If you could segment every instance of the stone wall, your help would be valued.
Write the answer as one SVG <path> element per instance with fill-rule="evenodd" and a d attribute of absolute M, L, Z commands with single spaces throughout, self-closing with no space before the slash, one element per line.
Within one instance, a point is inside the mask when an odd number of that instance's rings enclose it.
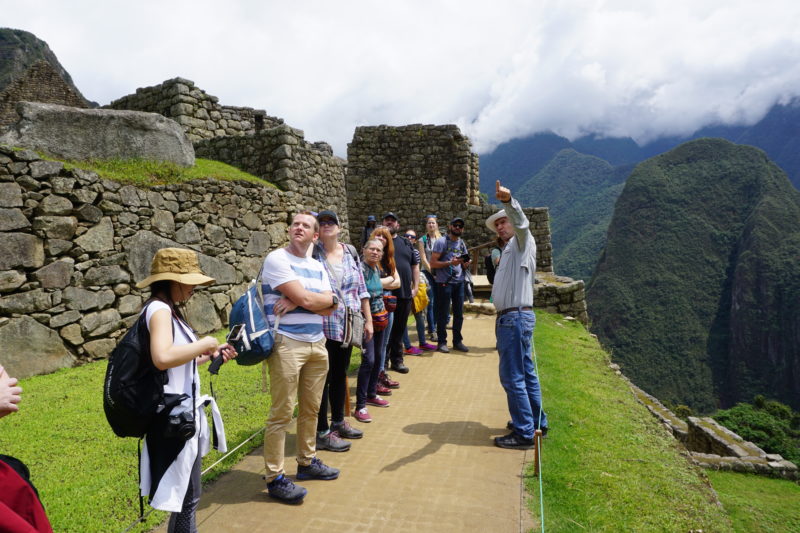
<path fill-rule="evenodd" d="M 296 210 L 295 194 L 247 182 L 207 180 L 142 189 L 99 178 L 92 172 L 65 169 L 60 162 L 40 160 L 33 151 L 0 148 L 0 239 L 4 242 L 0 254 L 0 343 L 4 348 L 0 361 L 14 376 L 23 377 L 52 371 L 79 361 L 105 358 L 134 319 L 148 293 L 136 289 L 134 284 L 148 275 L 151 258 L 157 249 L 168 246 L 188 247 L 199 251 L 202 270 L 217 280 L 216 285 L 198 290 L 186 311 L 194 328 L 203 334 L 225 325 L 231 304 L 244 291 L 247 281 L 255 277 L 267 252 L 286 243 L 288 214 Z"/>
<path fill-rule="evenodd" d="M 195 156 L 224 162 L 269 181 L 284 190 L 295 193 L 298 205 L 313 211 L 332 209 L 337 212 L 343 232 L 342 238 L 348 240 L 348 209 L 345 185 L 345 161 L 333 155 L 331 147 L 325 143 L 309 143 L 304 140 L 303 132 L 285 124 L 250 135 L 233 137 L 220 137 L 195 143 Z"/>
<path fill-rule="evenodd" d="M 250 135 L 263 129 L 269 129 L 284 123 L 282 119 L 268 116 L 265 111 L 246 107 L 223 106 L 219 104 L 219 99 L 198 88 L 192 81 L 180 77 L 164 81 L 161 85 L 137 89 L 135 94 L 125 96 L 110 103 L 107 107 L 112 109 L 145 111 L 159 113 L 174 120 L 181 125 L 190 141 L 195 143 L 203 139 L 208 139 L 216 137 Z"/>
<path fill-rule="evenodd" d="M 709 417 L 698 418 L 689 416 L 688 422 L 680 419 L 655 398 L 634 385 L 628 380 L 636 398 L 647 407 L 653 415 L 657 417 L 668 431 L 686 447 L 693 462 L 702 468 L 754 473 L 774 477 L 793 479 L 800 478 L 796 465 L 777 454 L 769 454 L 751 442 L 747 441 Z M 618 375 L 627 380 L 621 373 L 617 364 L 611 364 Z"/>
<path fill-rule="evenodd" d="M 494 240 L 495 234 L 486 228 L 484 220 L 500 208 L 486 203 L 479 195 L 479 181 L 478 156 L 471 151 L 471 141 L 454 125 L 416 125 L 398 127 L 386 126 L 357 127 L 348 149 L 347 172 L 347 193 L 351 235 L 359 235 L 368 215 L 374 215 L 380 219 L 386 211 L 396 212 L 402 227 L 412 227 L 419 233 L 424 232 L 425 214 L 437 214 L 441 229 L 445 229 L 450 219 L 457 214 L 465 219 L 466 226 L 463 238 L 470 248 Z M 531 230 L 537 242 L 537 270 L 552 272 L 552 247 L 550 241 L 549 216 L 546 208 L 527 208 L 526 212 L 531 222 Z"/>
<path fill-rule="evenodd" d="M 557 313 L 567 316 L 571 316 L 587 326 L 589 321 L 585 297 L 585 286 L 583 280 L 574 280 L 568 277 L 548 275 L 539 273 L 536 280 L 534 304 L 535 308 L 541 308 L 548 312 Z"/>
<path fill-rule="evenodd" d="M 70 86 L 46 60 L 39 60 L 30 67 L 27 71 L 14 81 L 0 93 L 0 126 L 7 126 L 17 121 L 16 103 L 22 101 L 49 103 L 82 108 L 88 108 L 89 106 L 85 99 Z"/>

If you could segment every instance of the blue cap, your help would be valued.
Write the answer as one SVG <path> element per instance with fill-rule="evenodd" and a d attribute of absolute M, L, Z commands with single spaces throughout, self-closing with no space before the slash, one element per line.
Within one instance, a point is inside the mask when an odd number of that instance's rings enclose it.
<path fill-rule="evenodd" d="M 367 222 L 376 222 L 376 219 L 374 215 L 369 215 L 367 218 Z"/>

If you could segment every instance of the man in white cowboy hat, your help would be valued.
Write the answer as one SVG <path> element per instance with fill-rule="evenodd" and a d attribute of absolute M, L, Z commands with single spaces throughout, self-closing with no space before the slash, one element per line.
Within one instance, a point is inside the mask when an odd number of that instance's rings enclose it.
<path fill-rule="evenodd" d="M 547 432 L 547 418 L 541 407 L 541 392 L 531 355 L 531 341 L 535 324 L 535 315 L 533 311 L 534 283 L 536 268 L 536 243 L 529 229 L 529 222 L 517 200 L 512 198 L 510 190 L 501 186 L 499 179 L 496 183 L 496 197 L 506 207 L 487 219 L 486 224 L 489 229 L 495 232 L 505 245 L 495 276 L 492 292 L 492 300 L 497 310 L 496 327 L 497 344 L 500 360 L 499 371 L 501 383 L 506 392 L 511 420 L 507 426 L 512 432 L 505 436 L 495 438 L 495 444 L 501 448 L 529 449 L 534 446 L 534 434 L 537 429 Z"/>
<path fill-rule="evenodd" d="M 286 431 L 291 423 L 296 398 L 300 399 L 297 422 L 297 480 L 315 479 L 330 480 L 338 478 L 339 470 L 325 465 L 316 455 L 317 419 L 329 365 L 323 330 L 323 316 L 330 314 L 338 304 L 338 299 L 332 291 L 329 277 L 322 263 L 311 257 L 308 249 L 319 234 L 319 223 L 311 212 L 305 211 L 295 215 L 289 230 L 289 244 L 268 254 L 262 269 L 263 289 L 265 312 L 270 323 L 274 324 L 276 316 L 281 316 L 272 355 L 269 364 L 272 404 L 265 432 L 264 449 L 267 489 L 271 497 L 285 503 L 301 503 L 307 492 L 284 475 L 284 452 Z"/>

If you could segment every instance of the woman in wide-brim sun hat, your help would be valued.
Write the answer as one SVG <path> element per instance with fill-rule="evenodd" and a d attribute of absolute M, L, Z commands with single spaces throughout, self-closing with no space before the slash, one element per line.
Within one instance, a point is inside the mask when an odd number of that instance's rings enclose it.
<path fill-rule="evenodd" d="M 235 350 L 228 344 L 220 344 L 211 336 L 199 338 L 183 316 L 179 306 L 189 300 L 196 286 L 211 285 L 215 280 L 201 272 L 197 253 L 191 250 L 178 248 L 164 248 L 157 251 L 152 261 L 150 275 L 136 285 L 139 289 L 149 287 L 151 295 L 142 308 L 150 335 L 150 350 L 153 363 L 158 369 L 166 371 L 167 379 L 164 389 L 166 409 L 146 433 L 140 467 L 142 495 L 148 495 L 151 507 L 172 512 L 168 525 L 168 532 L 196 532 L 195 515 L 200 495 L 201 458 L 209 451 L 209 428 L 203 406 L 208 405 L 212 408 L 220 451 L 225 451 L 226 443 L 220 415 L 213 397 L 200 394 L 200 383 L 197 366 L 221 355 L 225 361 L 236 356 Z M 182 423 L 176 426 L 176 420 Z"/>

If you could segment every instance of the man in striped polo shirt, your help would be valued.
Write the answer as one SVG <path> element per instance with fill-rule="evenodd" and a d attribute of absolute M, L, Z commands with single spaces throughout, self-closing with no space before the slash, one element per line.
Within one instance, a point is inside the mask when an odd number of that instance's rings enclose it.
<path fill-rule="evenodd" d="M 300 503 L 307 493 L 306 489 L 296 485 L 284 475 L 284 449 L 286 432 L 291 423 L 296 397 L 299 397 L 299 413 L 297 421 L 297 479 L 336 479 L 340 471 L 323 464 L 316 456 L 316 428 L 322 393 L 328 369 L 328 358 L 323 331 L 323 316 L 329 315 L 339 303 L 332 291 L 329 278 L 322 264 L 306 253 L 319 231 L 318 222 L 311 212 L 303 212 L 294 216 L 289 232 L 289 245 L 268 254 L 262 269 L 263 289 L 265 310 L 270 324 L 274 324 L 276 316 L 281 316 L 274 349 L 269 364 L 272 404 L 265 432 L 264 448 L 267 488 L 270 496 L 286 503 Z"/>

